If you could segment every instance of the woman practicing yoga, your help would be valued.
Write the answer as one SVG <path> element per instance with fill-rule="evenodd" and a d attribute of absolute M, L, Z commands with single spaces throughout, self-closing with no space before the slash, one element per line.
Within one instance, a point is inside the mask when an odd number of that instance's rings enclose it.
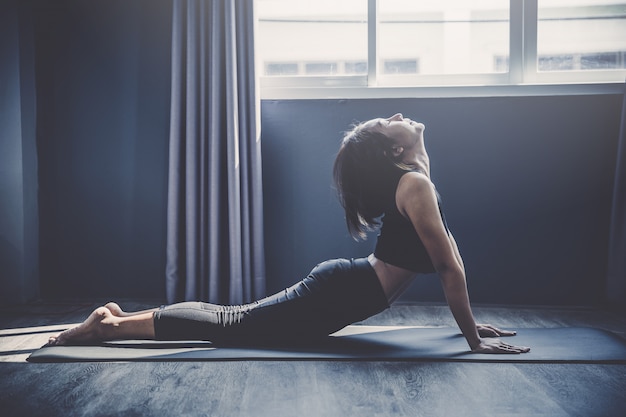
<path fill-rule="evenodd" d="M 397 114 L 389 118 L 377 118 L 358 125 L 344 137 L 334 165 L 334 179 L 350 233 L 354 238 L 365 238 L 367 231 L 380 229 L 375 251 L 366 258 L 330 260 L 317 265 L 305 279 L 279 293 L 246 305 L 225 306 L 196 302 L 185 302 L 134 313 L 125 313 L 114 302 L 98 308 L 81 324 L 50 339 L 49 345 L 85 344 L 117 339 L 208 340 L 215 343 L 259 345 L 290 343 L 305 343 L 328 335 L 352 323 L 363 320 L 384 310 L 401 294 L 419 273 L 438 272 L 449 307 L 471 350 L 480 353 L 527 353 L 530 348 L 511 345 L 490 337 L 509 336 L 516 334 L 488 325 L 476 324 L 470 306 L 463 262 L 452 234 L 449 230 L 440 207 L 439 195 L 430 179 L 429 158 L 424 145 L 424 125 Z"/>

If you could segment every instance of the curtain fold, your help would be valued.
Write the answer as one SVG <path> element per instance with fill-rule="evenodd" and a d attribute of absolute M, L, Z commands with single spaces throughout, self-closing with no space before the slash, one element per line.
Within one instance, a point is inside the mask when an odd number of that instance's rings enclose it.
<path fill-rule="evenodd" d="M 224 304 L 237 304 L 265 296 L 265 267 L 264 263 L 259 101 L 255 71 L 254 46 L 254 0 L 173 0 L 172 65 L 167 231 L 166 290 L 168 303 L 190 300 L 198 300 Z"/>
<path fill-rule="evenodd" d="M 618 147 L 616 169 L 613 198 L 609 250 L 609 260 L 607 274 L 607 289 L 606 293 L 607 299 L 612 307 L 621 309 L 625 309 L 626 303 L 626 86 L 625 84 L 622 108 L 620 130 L 618 141 Z"/>

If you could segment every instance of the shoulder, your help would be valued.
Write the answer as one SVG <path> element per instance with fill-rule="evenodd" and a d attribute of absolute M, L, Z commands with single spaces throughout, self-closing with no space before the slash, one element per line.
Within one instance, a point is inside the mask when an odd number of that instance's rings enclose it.
<path fill-rule="evenodd" d="M 434 186 L 430 179 L 424 174 L 417 172 L 408 172 L 402 176 L 398 184 L 396 195 L 396 204 L 400 212 L 406 216 L 410 210 L 422 209 L 426 206 L 437 205 L 437 199 Z"/>
<path fill-rule="evenodd" d="M 421 195 L 425 194 L 430 195 L 435 195 L 434 186 L 430 179 L 424 174 L 417 172 L 408 172 L 402 176 L 398 184 L 397 193 L 400 197 L 402 195 L 404 196 Z"/>

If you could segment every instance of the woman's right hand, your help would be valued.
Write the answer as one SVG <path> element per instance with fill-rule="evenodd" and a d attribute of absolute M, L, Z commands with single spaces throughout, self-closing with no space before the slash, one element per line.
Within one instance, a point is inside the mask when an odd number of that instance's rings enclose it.
<path fill-rule="evenodd" d="M 511 345 L 503 342 L 498 339 L 493 339 L 485 340 L 483 339 L 479 345 L 472 350 L 473 353 L 498 354 L 514 354 L 527 353 L 531 349 L 528 347 L 524 347 Z"/>

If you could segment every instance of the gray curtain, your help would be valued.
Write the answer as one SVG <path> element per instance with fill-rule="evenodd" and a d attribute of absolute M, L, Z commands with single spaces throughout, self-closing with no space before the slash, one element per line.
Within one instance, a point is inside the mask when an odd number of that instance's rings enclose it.
<path fill-rule="evenodd" d="M 618 140 L 618 150 L 614 188 L 609 250 L 609 259 L 607 281 L 607 298 L 610 304 L 615 308 L 626 309 L 626 88 L 625 86 L 623 99 L 620 132 Z"/>
<path fill-rule="evenodd" d="M 247 302 L 265 295 L 264 258 L 263 247 L 259 102 L 255 77 L 253 0 L 173 0 L 172 75 L 170 130 L 166 287 L 168 303 L 195 300 L 226 304 Z"/>

